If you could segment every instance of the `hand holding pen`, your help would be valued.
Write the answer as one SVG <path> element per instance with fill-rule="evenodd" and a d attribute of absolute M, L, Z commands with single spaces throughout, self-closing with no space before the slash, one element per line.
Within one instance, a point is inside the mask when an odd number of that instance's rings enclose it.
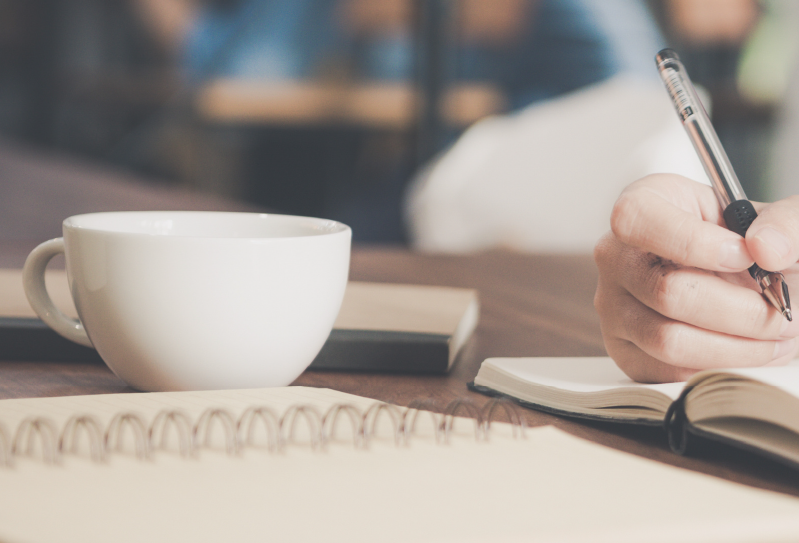
<path fill-rule="evenodd" d="M 715 193 L 723 212 L 724 221 L 729 229 L 744 237 L 757 214 L 752 203 L 748 201 L 726 153 L 723 148 L 685 69 L 676 53 L 670 49 L 664 49 L 655 57 L 659 72 L 677 112 L 712 184 Z M 788 321 L 792 321 L 792 316 L 789 293 L 783 274 L 779 272 L 766 271 L 755 263 L 748 270 L 752 278 L 756 281 L 764 296 Z"/>
<path fill-rule="evenodd" d="M 595 250 L 599 278 L 595 301 L 607 352 L 630 377 L 643 382 L 682 381 L 697 371 L 711 368 L 783 365 L 794 357 L 799 347 L 799 318 L 790 323 L 774 303 L 764 298 L 760 287 L 747 270 L 757 262 L 759 269 L 781 271 L 788 289 L 799 289 L 799 197 L 793 197 L 771 204 L 754 204 L 757 214 L 742 236 L 728 229 L 720 201 L 712 188 L 671 173 L 649 176 L 630 185 L 619 197 L 611 217 L 612 230 L 598 244 Z"/>

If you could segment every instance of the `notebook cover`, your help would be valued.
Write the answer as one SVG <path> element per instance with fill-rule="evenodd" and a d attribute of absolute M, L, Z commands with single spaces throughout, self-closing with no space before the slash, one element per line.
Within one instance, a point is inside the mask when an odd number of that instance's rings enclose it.
<path fill-rule="evenodd" d="M 703 442 L 713 442 L 738 449 L 781 464 L 795 470 L 799 470 L 799 463 L 780 455 L 737 440 L 698 428 L 690 423 L 686 423 L 684 437 L 686 439 L 683 450 L 678 452 L 678 454 L 689 456 L 697 454 L 703 447 Z"/>
<path fill-rule="evenodd" d="M 29 361 L 82 362 L 90 362 L 103 363 L 96 350 L 79 345 L 60 336 L 39 319 L 35 318 L 9 317 L 0 317 L 0 360 Z"/>
<path fill-rule="evenodd" d="M 339 370 L 426 374 L 445 374 L 448 370 L 450 336 L 442 334 L 431 334 L 408 332 L 364 330 L 342 330 L 335 328 L 310 368 L 320 370 Z M 0 360 L 26 361 L 103 362 L 96 351 L 72 342 L 60 336 L 39 319 L 32 318 L 0 317 Z"/>
<path fill-rule="evenodd" d="M 313 370 L 353 370 L 423 374 L 445 374 L 449 368 L 449 343 L 451 336 L 443 334 L 391 331 L 334 329 L 319 354 L 309 368 Z"/>

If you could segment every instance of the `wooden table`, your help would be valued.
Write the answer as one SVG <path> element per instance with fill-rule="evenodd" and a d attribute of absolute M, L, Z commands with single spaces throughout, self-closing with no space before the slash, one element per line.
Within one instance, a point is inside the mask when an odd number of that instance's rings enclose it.
<path fill-rule="evenodd" d="M 597 273 L 589 256 L 524 255 L 506 252 L 493 252 L 470 256 L 434 256 L 417 254 L 401 249 L 361 247 L 353 251 L 351 279 L 470 287 L 479 289 L 482 305 L 481 320 L 475 335 L 468 343 L 450 374 L 445 376 L 425 376 L 327 372 L 305 372 L 294 384 L 330 388 L 404 405 L 416 398 L 430 398 L 442 405 L 454 398 L 469 397 L 480 403 L 487 401 L 485 397 L 467 390 L 466 383 L 473 379 L 483 358 L 494 356 L 569 356 L 604 355 L 598 319 L 592 305 Z M 606 423 L 591 423 L 569 420 L 525 409 L 526 422 L 532 426 L 551 424 L 573 434 L 608 446 L 662 462 L 706 473 L 758 487 L 771 489 L 799 496 L 799 474 L 772 462 L 726 448 L 715 448 L 706 452 L 702 458 L 679 457 L 668 450 L 664 434 L 658 429 L 634 428 Z M 131 391 L 104 366 L 95 364 L 0 361 L 0 398 L 106 393 Z M 20 266 L 32 241 L 0 244 L 0 266 Z"/>

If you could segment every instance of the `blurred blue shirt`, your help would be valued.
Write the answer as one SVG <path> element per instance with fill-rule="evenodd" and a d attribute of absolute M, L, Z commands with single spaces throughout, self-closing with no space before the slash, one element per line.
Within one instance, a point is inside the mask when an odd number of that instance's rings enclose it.
<path fill-rule="evenodd" d="M 619 73 L 632 73 L 649 78 L 657 75 L 652 65 L 653 56 L 663 45 L 663 40 L 644 2 L 637 0 L 539 0 L 527 33 L 510 47 L 462 46 L 456 55 L 455 79 L 494 82 L 505 92 L 512 109 L 520 107 L 598 82 Z M 337 0 L 241 0 L 228 7 L 205 6 L 189 36 L 185 48 L 185 64 L 188 75 L 194 82 L 220 77 L 271 79 L 303 79 L 315 77 L 331 59 L 343 58 L 353 51 L 353 38 L 346 35 L 337 23 Z M 409 35 L 391 38 L 372 38 L 358 42 L 356 74 L 366 80 L 399 80 L 411 78 L 413 69 L 413 45 Z"/>

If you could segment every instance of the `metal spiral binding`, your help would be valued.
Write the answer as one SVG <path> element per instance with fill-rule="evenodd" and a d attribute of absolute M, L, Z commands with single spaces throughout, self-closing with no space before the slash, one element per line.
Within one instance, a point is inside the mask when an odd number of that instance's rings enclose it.
<path fill-rule="evenodd" d="M 316 407 L 306 404 L 290 406 L 280 419 L 278 428 L 280 435 L 285 435 L 284 429 L 289 424 L 289 430 L 288 435 L 283 438 L 283 444 L 290 444 L 293 440 L 298 418 L 302 415 L 306 421 L 311 437 L 311 446 L 312 450 L 322 449 L 324 445 L 322 426 L 322 416 Z"/>
<path fill-rule="evenodd" d="M 453 429 L 455 419 L 458 412 L 465 410 L 474 421 L 475 440 L 480 441 L 485 439 L 485 434 L 483 428 L 483 415 L 479 407 L 473 401 L 466 399 L 457 399 L 450 402 L 445 409 L 443 418 L 441 424 L 441 430 L 443 434 L 444 442 L 448 444 L 450 435 Z"/>
<path fill-rule="evenodd" d="M 12 467 L 15 456 L 33 456 L 38 438 L 44 462 L 55 464 L 66 454 L 77 454 L 80 436 L 85 433 L 89 441 L 91 460 L 102 463 L 110 452 L 122 452 L 124 435 L 133 435 L 136 459 L 148 460 L 154 451 L 166 450 L 170 431 L 176 431 L 180 456 L 190 457 L 211 445 L 211 437 L 214 426 L 221 426 L 224 433 L 226 453 L 236 456 L 246 449 L 256 447 L 255 438 L 258 425 L 263 426 L 266 433 L 266 450 L 271 453 L 281 452 L 294 441 L 299 420 L 303 418 L 309 432 L 311 449 L 323 450 L 327 443 L 334 441 L 337 426 L 342 417 L 350 423 L 354 448 L 366 449 L 376 435 L 379 419 L 388 417 L 391 423 L 394 445 L 409 445 L 416 431 L 417 420 L 421 412 L 426 412 L 432 419 L 436 443 L 449 443 L 457 417 L 463 414 L 474 421 L 474 437 L 477 442 L 489 440 L 492 422 L 497 413 L 504 412 L 512 426 L 514 438 L 525 438 L 526 424 L 515 405 L 506 398 L 491 399 L 481 407 L 467 399 L 454 399 L 442 410 L 430 399 L 415 400 L 404 410 L 392 404 L 377 402 L 364 411 L 349 403 L 333 404 L 323 415 L 316 407 L 306 404 L 291 405 L 280 416 L 267 406 L 250 406 L 237 418 L 228 410 L 221 408 L 206 409 L 194 424 L 189 416 L 179 410 L 164 410 L 157 413 L 149 426 L 139 414 L 124 411 L 115 415 L 105 428 L 92 416 L 80 415 L 69 418 L 59 433 L 54 423 L 46 418 L 27 418 L 19 424 L 13 437 L 0 424 L 0 466 Z"/>
<path fill-rule="evenodd" d="M 11 451 L 11 440 L 5 426 L 0 423 L 0 466 L 13 467 L 13 457 Z"/>
<path fill-rule="evenodd" d="M 438 406 L 433 400 L 427 399 L 413 400 L 402 414 L 401 423 L 401 432 L 404 443 L 409 444 L 411 438 L 415 432 L 417 419 L 420 412 L 424 412 L 429 413 L 433 423 L 435 442 L 439 443 L 443 440 L 442 435 L 442 417 L 435 411 L 438 411 Z M 409 417 L 412 417 L 409 422 Z"/>
<path fill-rule="evenodd" d="M 212 426 L 214 421 L 220 421 L 225 434 L 225 449 L 228 455 L 235 455 L 239 453 L 239 444 L 237 427 L 235 419 L 231 413 L 224 409 L 212 408 L 203 412 L 192 430 L 192 440 L 195 451 L 199 450 L 202 446 L 209 447 L 210 443 Z"/>
<path fill-rule="evenodd" d="M 67 453 L 75 454 L 77 452 L 79 432 L 82 428 L 85 432 L 89 439 L 91 459 L 96 462 L 103 462 L 105 459 L 105 452 L 102 427 L 96 419 L 90 415 L 80 415 L 71 417 L 64 425 L 58 440 L 58 445 L 57 449 L 59 454 L 63 455 Z"/>
<path fill-rule="evenodd" d="M 337 422 L 342 413 L 346 414 L 351 425 L 353 437 L 353 444 L 355 448 L 364 447 L 366 446 L 365 424 L 364 415 L 357 407 L 352 404 L 346 403 L 339 403 L 331 406 L 322 418 L 322 437 L 325 442 L 331 441 L 335 439 L 335 431 Z"/>
<path fill-rule="evenodd" d="M 386 403 L 378 402 L 369 407 L 363 415 L 362 421 L 364 444 L 367 447 L 369 441 L 376 433 L 377 423 L 381 413 L 386 413 L 392 424 L 395 445 L 400 445 L 402 441 L 402 437 L 400 425 L 400 418 L 399 409 L 394 405 Z"/>
<path fill-rule="evenodd" d="M 39 436 L 43 459 L 44 463 L 55 464 L 60 463 L 59 450 L 57 446 L 58 438 L 58 434 L 54 424 L 49 419 L 43 418 L 30 418 L 23 420 L 18 426 L 14 438 L 12 442 L 11 451 L 12 456 L 33 456 L 35 437 Z M 26 441 L 25 452 L 22 451 L 22 441 Z"/>
<path fill-rule="evenodd" d="M 148 438 L 148 430 L 146 424 L 138 414 L 129 412 L 124 412 L 116 415 L 109 424 L 105 432 L 103 439 L 103 445 L 106 453 L 113 451 L 121 452 L 123 443 L 122 437 L 124 429 L 129 428 L 134 438 L 135 454 L 138 459 L 145 460 L 149 458 L 150 450 L 150 441 Z"/>
<path fill-rule="evenodd" d="M 483 406 L 482 410 L 484 427 L 483 429 L 485 441 L 488 441 L 490 437 L 490 427 L 494 414 L 500 406 L 503 409 L 507 416 L 512 428 L 512 437 L 515 439 L 519 438 L 526 439 L 525 431 L 527 427 L 524 417 L 522 418 L 515 404 L 506 398 L 502 397 L 492 399 Z"/>
<path fill-rule="evenodd" d="M 262 422 L 267 434 L 267 449 L 270 453 L 281 451 L 283 446 L 282 437 L 280 431 L 280 420 L 277 414 L 270 408 L 263 406 L 257 407 L 250 407 L 243 412 L 236 424 L 236 432 L 240 449 L 253 445 L 254 435 L 256 428 L 256 424 L 259 420 Z"/>
<path fill-rule="evenodd" d="M 193 426 L 188 416 L 183 412 L 176 410 L 164 410 L 159 412 L 153 420 L 148 430 L 147 435 L 148 451 L 161 450 L 165 450 L 167 445 L 166 439 L 168 430 L 172 427 L 177 431 L 179 442 L 179 451 L 182 457 L 189 457 L 194 453 L 193 434 Z M 160 442 L 156 440 L 160 437 Z"/>

